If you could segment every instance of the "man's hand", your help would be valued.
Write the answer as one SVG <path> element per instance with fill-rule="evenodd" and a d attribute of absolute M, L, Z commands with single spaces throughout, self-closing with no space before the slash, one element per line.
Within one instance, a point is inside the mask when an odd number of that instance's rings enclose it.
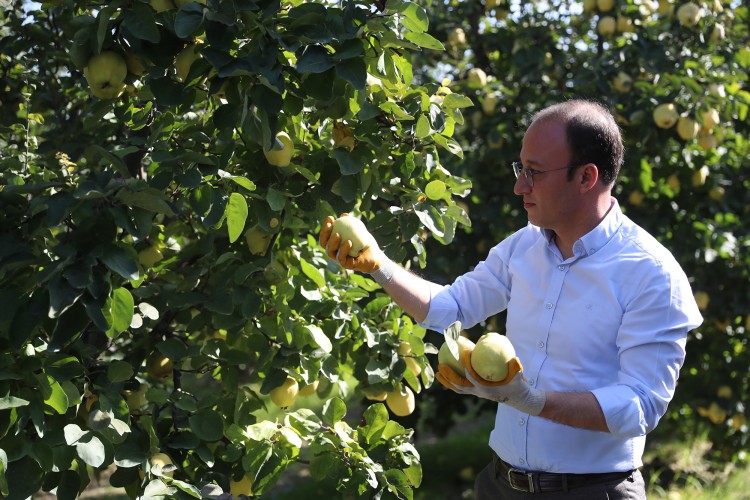
<path fill-rule="evenodd" d="M 468 394 L 506 404 L 530 415 L 538 415 L 543 409 L 546 399 L 545 391 L 530 387 L 523 374 L 523 369 L 519 359 L 515 357 L 508 362 L 508 374 L 504 380 L 495 382 L 485 381 L 472 369 L 470 359 L 471 351 L 463 351 L 461 361 L 465 368 L 464 376 L 458 374 L 451 368 L 443 363 L 439 365 L 436 377 L 441 384 L 454 391 L 461 394 Z"/>
<path fill-rule="evenodd" d="M 339 234 L 332 234 L 333 226 L 335 219 L 333 216 L 328 216 L 323 222 L 319 237 L 321 246 L 325 247 L 328 255 L 332 259 L 338 261 L 344 268 L 366 273 L 371 273 L 381 268 L 385 256 L 377 245 L 374 238 L 370 238 L 372 242 L 369 247 L 360 252 L 355 258 L 349 255 L 352 245 L 351 240 L 342 241 Z M 349 215 L 345 213 L 340 216 Z"/>

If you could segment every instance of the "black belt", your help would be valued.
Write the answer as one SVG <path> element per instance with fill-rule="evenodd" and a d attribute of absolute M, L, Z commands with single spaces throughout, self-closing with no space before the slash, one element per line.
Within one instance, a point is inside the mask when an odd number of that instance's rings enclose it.
<path fill-rule="evenodd" d="M 493 461 L 497 475 L 503 478 L 513 489 L 526 492 L 535 493 L 564 491 L 588 485 L 608 482 L 626 478 L 632 475 L 633 470 L 622 472 L 577 474 L 563 473 L 531 472 L 517 469 L 502 460 L 493 453 Z"/>

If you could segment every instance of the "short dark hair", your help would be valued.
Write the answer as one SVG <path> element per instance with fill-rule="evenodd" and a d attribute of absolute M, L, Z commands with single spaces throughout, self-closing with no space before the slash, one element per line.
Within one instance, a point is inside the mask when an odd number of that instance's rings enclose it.
<path fill-rule="evenodd" d="M 607 108 L 595 101 L 583 99 L 574 99 L 550 106 L 536 113 L 532 118 L 532 123 L 539 122 L 558 121 L 565 124 L 568 144 L 572 154 L 571 165 L 581 165 L 587 163 L 595 164 L 605 185 L 612 185 L 618 176 L 624 157 L 624 147 L 620 130 L 614 118 Z M 571 168 L 568 175 L 573 177 Z"/>

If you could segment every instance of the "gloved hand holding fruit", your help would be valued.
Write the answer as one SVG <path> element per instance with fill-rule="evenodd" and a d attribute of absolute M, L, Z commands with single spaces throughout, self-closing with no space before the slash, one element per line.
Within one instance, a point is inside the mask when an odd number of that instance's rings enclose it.
<path fill-rule="evenodd" d="M 339 218 L 328 216 L 323 222 L 319 237 L 321 246 L 325 247 L 330 258 L 339 262 L 344 268 L 371 274 L 375 280 L 382 284 L 390 280 L 397 265 L 386 256 L 379 247 L 375 239 L 367 230 L 363 222 L 347 213 L 343 213 Z"/>
<path fill-rule="evenodd" d="M 520 360 L 515 354 L 515 350 L 507 337 L 494 332 L 490 332 L 481 337 L 475 346 L 470 340 L 463 337 L 458 338 L 460 360 L 455 359 L 445 343 L 440 349 L 437 379 L 444 386 L 461 394 L 469 394 L 506 404 L 530 415 L 539 415 L 546 401 L 545 391 L 531 387 L 523 375 L 523 370 Z"/>

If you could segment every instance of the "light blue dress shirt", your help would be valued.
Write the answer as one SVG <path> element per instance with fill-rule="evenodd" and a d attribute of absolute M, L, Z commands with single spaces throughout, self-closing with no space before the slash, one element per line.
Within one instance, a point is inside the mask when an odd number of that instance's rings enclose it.
<path fill-rule="evenodd" d="M 646 434 L 655 428 L 672 398 L 684 358 L 687 332 L 703 322 L 685 273 L 668 250 L 623 214 L 615 198 L 605 220 L 573 245 L 574 255 L 565 261 L 555 244 L 552 233 L 530 224 L 492 248 L 487 259 L 433 296 L 423 326 L 441 332 L 458 319 L 466 329 L 507 308 L 506 334 L 512 342 L 531 386 L 549 391 L 593 392 L 603 411 L 610 433 L 580 429 L 525 414 L 499 403 L 490 445 L 499 457 L 520 469 L 551 472 L 584 473 L 623 471 L 641 466 Z"/>

